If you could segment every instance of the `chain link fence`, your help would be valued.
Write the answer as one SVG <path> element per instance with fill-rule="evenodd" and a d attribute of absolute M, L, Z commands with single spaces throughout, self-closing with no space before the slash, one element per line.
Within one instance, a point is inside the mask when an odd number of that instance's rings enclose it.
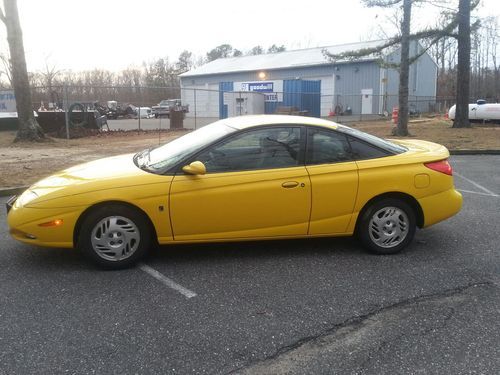
<path fill-rule="evenodd" d="M 371 95 L 362 94 L 340 95 L 322 95 L 318 93 L 295 93 L 275 92 L 271 93 L 222 91 L 210 89 L 170 87 L 116 86 L 53 86 L 32 88 L 32 100 L 39 117 L 39 121 L 46 131 L 57 132 L 62 136 L 69 136 L 71 129 L 81 127 L 92 129 L 111 131 L 146 130 L 144 131 L 178 128 L 196 129 L 221 118 L 254 114 L 286 114 L 321 117 L 344 123 L 382 119 L 390 119 L 393 108 L 398 106 L 398 95 Z M 409 108 L 410 116 L 442 115 L 454 104 L 454 99 L 429 96 L 409 96 Z M 174 125 L 171 114 L 183 113 Z"/>

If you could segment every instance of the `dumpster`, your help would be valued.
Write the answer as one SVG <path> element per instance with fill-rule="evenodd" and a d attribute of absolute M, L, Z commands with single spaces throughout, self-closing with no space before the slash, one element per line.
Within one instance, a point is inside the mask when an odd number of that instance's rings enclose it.
<path fill-rule="evenodd" d="M 175 107 L 171 107 L 169 116 L 170 118 L 170 129 L 183 129 L 183 121 L 185 114 L 182 108 L 183 107 L 176 106 Z"/>

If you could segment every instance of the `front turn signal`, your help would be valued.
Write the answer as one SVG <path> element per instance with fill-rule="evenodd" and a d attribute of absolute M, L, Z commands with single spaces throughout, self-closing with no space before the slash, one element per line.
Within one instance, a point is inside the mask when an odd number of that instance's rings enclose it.
<path fill-rule="evenodd" d="M 63 224 L 63 220 L 61 219 L 57 219 L 55 220 L 39 224 L 38 225 L 38 226 L 43 227 L 48 227 L 61 226 Z"/>

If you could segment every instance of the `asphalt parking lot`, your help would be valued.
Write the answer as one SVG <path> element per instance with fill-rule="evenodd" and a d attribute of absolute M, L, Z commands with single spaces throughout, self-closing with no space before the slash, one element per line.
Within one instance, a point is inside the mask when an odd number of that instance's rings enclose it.
<path fill-rule="evenodd" d="M 76 251 L 34 248 L 15 242 L 7 233 L 4 210 L 0 210 L 0 374 L 57 373 L 93 373 L 104 374 L 133 373 L 184 374 L 188 373 L 309 374 L 433 373 L 450 374 L 473 373 L 497 373 L 500 366 L 500 240 L 500 156 L 452 156 L 456 187 L 464 192 L 464 207 L 457 216 L 417 233 L 413 244 L 403 253 L 393 256 L 375 256 L 365 253 L 352 238 L 224 244 L 170 247 L 157 250 L 140 267 L 122 271 L 101 271 L 86 263 Z"/>

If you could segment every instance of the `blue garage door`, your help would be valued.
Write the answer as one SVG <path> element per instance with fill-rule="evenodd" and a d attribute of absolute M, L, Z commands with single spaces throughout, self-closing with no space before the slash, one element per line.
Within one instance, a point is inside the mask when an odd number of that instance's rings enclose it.
<path fill-rule="evenodd" d="M 233 90 L 233 82 L 220 82 L 219 85 L 219 119 L 223 119 L 228 117 L 228 108 L 227 104 L 224 103 L 224 92 L 234 91 Z"/>
<path fill-rule="evenodd" d="M 283 85 L 283 106 L 294 107 L 301 111 L 307 111 L 308 116 L 320 117 L 321 87 L 321 81 L 295 80 L 284 80 Z"/>

